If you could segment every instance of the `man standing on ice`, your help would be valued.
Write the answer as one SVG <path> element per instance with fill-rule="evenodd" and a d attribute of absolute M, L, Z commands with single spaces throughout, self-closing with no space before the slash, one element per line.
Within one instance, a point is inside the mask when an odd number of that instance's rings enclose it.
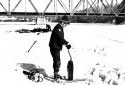
<path fill-rule="evenodd" d="M 53 65 L 54 73 L 54 77 L 55 79 L 62 78 L 62 76 L 58 74 L 61 63 L 60 56 L 60 51 L 62 50 L 62 46 L 64 45 L 68 48 L 66 49 L 70 49 L 71 47 L 71 46 L 64 38 L 64 33 L 63 28 L 64 28 L 70 23 L 69 19 L 65 14 L 54 28 L 51 35 L 49 44 L 50 50 L 53 60 Z"/>

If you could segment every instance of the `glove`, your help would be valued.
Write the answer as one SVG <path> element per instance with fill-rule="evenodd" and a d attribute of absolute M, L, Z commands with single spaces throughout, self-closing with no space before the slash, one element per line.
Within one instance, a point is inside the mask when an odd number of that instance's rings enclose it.
<path fill-rule="evenodd" d="M 71 45 L 69 44 L 65 46 L 68 48 L 66 49 L 70 49 L 71 47 Z"/>

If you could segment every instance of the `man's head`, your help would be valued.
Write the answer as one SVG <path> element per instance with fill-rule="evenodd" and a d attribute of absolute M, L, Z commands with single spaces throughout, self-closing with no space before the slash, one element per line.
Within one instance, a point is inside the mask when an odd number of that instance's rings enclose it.
<path fill-rule="evenodd" d="M 68 16 L 64 15 L 61 19 L 60 21 L 63 27 L 63 28 L 69 24 L 70 24 L 70 20 L 69 20 Z"/>

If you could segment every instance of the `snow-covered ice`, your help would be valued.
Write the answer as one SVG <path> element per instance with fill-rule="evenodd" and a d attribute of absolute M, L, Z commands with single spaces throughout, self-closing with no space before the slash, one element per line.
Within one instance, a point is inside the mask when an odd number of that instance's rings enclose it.
<path fill-rule="evenodd" d="M 94 24 L 76 23 L 72 23 L 69 25 L 64 29 L 65 33 L 65 37 L 69 42 L 72 46 L 72 49 L 70 49 L 71 54 L 73 58 L 74 66 L 74 79 L 77 78 L 90 78 L 94 80 L 94 83 L 90 84 L 92 85 L 99 85 L 99 81 L 100 83 L 105 85 L 108 83 L 102 83 L 100 78 L 98 76 L 102 77 L 104 73 L 107 77 L 108 77 L 106 81 L 106 82 L 110 80 L 111 79 L 119 82 L 123 85 L 125 82 L 125 73 L 124 75 L 125 69 L 124 59 L 125 53 L 125 28 L 124 30 L 125 25 L 102 24 Z M 43 82 L 37 83 L 31 81 L 26 78 L 27 77 L 22 74 L 22 69 L 17 66 L 16 67 L 16 63 L 32 63 L 45 69 L 47 74 L 52 75 L 53 73 L 52 63 L 53 63 L 50 53 L 48 44 L 49 42 L 51 32 L 46 33 L 42 33 L 38 36 L 37 33 L 19 33 L 15 32 L 15 30 L 20 29 L 34 29 L 32 28 L 39 26 L 37 25 L 17 24 L 13 24 L 7 25 L 1 24 L 0 27 L 0 56 L 1 54 L 0 64 L 1 68 L 0 72 L 1 78 L 0 76 L 1 81 L 0 83 L 6 85 L 37 85 L 41 84 L 48 85 L 56 85 L 56 83 L 48 82 L 50 81 L 44 80 Z M 65 75 L 67 75 L 67 63 L 69 59 L 68 50 L 64 46 L 61 54 L 61 65 L 60 74 Z M 121 79 L 119 80 L 115 77 L 116 73 L 116 71 L 113 75 L 113 72 L 115 68 L 119 69 L 118 72 L 122 74 Z M 66 84 L 67 85 L 88 85 L 84 82 L 76 82 L 78 83 L 74 83 Z M 36 39 L 38 41 L 33 47 L 30 51 L 31 52 L 27 53 L 28 50 L 31 46 Z M 97 69 L 94 72 L 93 76 L 88 73 L 91 73 L 93 68 Z M 109 74 L 114 76 L 112 78 L 108 79 Z M 51 27 L 53 28 L 55 24 L 50 23 Z"/>

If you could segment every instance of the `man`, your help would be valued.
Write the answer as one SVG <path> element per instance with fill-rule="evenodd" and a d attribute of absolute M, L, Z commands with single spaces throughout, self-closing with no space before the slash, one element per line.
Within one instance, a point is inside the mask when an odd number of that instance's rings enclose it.
<path fill-rule="evenodd" d="M 67 26 L 70 22 L 67 16 L 65 14 L 54 28 L 51 35 L 49 44 L 50 50 L 53 60 L 53 65 L 54 73 L 54 77 L 55 79 L 62 78 L 59 74 L 58 74 L 61 63 L 60 60 L 60 51 L 62 50 L 62 46 L 64 45 L 68 48 L 66 49 L 70 49 L 71 47 L 71 46 L 64 38 L 64 33 L 63 28 Z"/>

